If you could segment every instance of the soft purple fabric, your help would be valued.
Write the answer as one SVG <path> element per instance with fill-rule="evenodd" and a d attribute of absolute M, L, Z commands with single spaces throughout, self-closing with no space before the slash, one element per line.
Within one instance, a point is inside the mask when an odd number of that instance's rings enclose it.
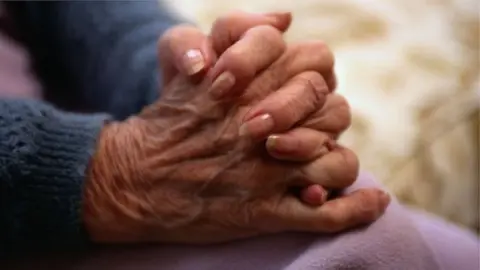
<path fill-rule="evenodd" d="M 80 258 L 59 258 L 38 264 L 27 263 L 22 269 L 32 269 L 41 265 L 49 269 L 65 269 L 88 270 L 98 269 L 135 270 L 163 269 L 174 270 L 202 270 L 206 269 L 251 270 L 276 270 L 280 269 L 291 270 L 311 269 L 358 270 L 476 270 L 480 269 L 480 242 L 477 236 L 429 215 L 404 208 L 396 202 L 392 202 L 385 215 L 372 225 L 338 235 L 323 235 L 292 233 L 253 239 L 225 244 L 208 246 L 162 245 L 147 247 L 135 247 L 97 250 Z M 356 183 L 348 192 L 364 187 L 379 186 L 370 175 L 362 173 Z"/>
<path fill-rule="evenodd" d="M 9 37 L 0 32 L 0 97 L 4 97 L 41 98 L 41 89 L 39 84 L 30 69 L 30 61 L 28 52 L 24 50 L 22 46 Z"/>

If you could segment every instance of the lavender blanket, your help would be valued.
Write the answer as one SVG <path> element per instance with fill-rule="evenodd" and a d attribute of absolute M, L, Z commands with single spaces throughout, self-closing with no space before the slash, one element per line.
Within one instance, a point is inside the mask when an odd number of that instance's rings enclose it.
<path fill-rule="evenodd" d="M 163 269 L 168 270 L 300 270 L 320 269 L 345 270 L 472 270 L 480 270 L 480 241 L 475 235 L 426 214 L 404 208 L 396 202 L 392 202 L 384 216 L 372 225 L 338 235 L 323 235 L 292 233 L 259 238 L 219 245 L 205 246 L 162 245 L 147 247 L 134 247 L 96 250 L 83 257 L 70 258 L 58 257 L 52 260 L 39 262 L 28 262 L 16 265 L 14 269 L 59 269 L 92 270 L 96 269 L 137 270 Z M 369 174 L 362 173 L 356 183 L 347 192 L 363 187 L 378 186 Z"/>

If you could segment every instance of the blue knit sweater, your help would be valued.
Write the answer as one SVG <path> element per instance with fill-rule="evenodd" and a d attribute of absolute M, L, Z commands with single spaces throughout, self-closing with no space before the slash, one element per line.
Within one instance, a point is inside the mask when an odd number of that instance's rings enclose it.
<path fill-rule="evenodd" d="M 87 240 L 81 223 L 82 189 L 89 160 L 95 148 L 96 139 L 105 120 L 112 118 L 121 119 L 135 113 L 158 97 L 159 86 L 156 44 L 159 36 L 176 22 L 174 18 L 161 9 L 157 1 L 66 1 L 44 2 L 31 1 L 10 3 L 9 7 L 29 46 L 36 66 L 48 96 L 61 97 L 74 105 L 79 105 L 90 113 L 80 114 L 68 113 L 40 101 L 0 99 L 0 254 L 7 251 L 19 251 L 82 246 Z"/>

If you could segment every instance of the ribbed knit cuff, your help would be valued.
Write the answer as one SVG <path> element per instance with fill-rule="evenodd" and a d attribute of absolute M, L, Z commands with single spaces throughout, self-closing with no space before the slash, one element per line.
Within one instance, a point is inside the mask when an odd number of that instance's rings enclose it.
<path fill-rule="evenodd" d="M 87 167 L 95 148 L 97 138 L 104 123 L 109 117 L 105 115 L 84 115 L 65 113 L 39 102 L 15 100 L 17 101 L 0 101 L 0 134 L 2 139 L 0 143 L 0 190 L 1 194 L 0 219 L 2 240 L 0 244 L 3 248 L 15 250 L 35 250 L 75 248 L 83 246 L 86 242 L 86 236 L 83 230 L 81 220 L 81 210 L 82 190 Z"/>

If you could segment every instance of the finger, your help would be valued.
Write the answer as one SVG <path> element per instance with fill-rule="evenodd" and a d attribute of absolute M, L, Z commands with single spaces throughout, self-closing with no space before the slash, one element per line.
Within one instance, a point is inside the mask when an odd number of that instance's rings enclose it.
<path fill-rule="evenodd" d="M 342 189 L 347 187 L 354 183 L 358 175 L 359 169 L 359 162 L 357 157 L 354 152 L 344 147 L 334 144 L 334 142 L 330 141 L 330 151 L 321 157 L 301 167 L 298 171 L 298 175 L 293 176 L 299 179 L 304 179 L 312 183 L 318 184 L 327 189 Z"/>
<path fill-rule="evenodd" d="M 379 189 L 361 189 L 350 194 L 333 200 L 328 201 L 318 207 L 305 206 L 297 199 L 293 197 L 285 197 L 275 209 L 273 220 L 281 224 L 284 230 L 290 230 L 316 232 L 333 233 L 338 232 L 358 226 L 368 224 L 378 219 L 384 212 L 390 201 L 390 195 Z"/>
<path fill-rule="evenodd" d="M 159 41 L 158 48 L 158 52 L 164 84 L 168 84 L 174 76 L 179 73 L 189 76 L 196 76 L 209 68 L 213 63 L 216 56 L 211 46 L 211 43 L 208 37 L 197 28 L 189 25 L 181 25 L 172 28 L 163 35 Z"/>
<path fill-rule="evenodd" d="M 300 195 L 300 199 L 305 203 L 312 206 L 319 206 L 323 204 L 327 201 L 328 195 L 328 191 L 319 185 L 315 184 L 306 187 L 301 190 Z"/>
<path fill-rule="evenodd" d="M 311 184 L 306 181 L 300 181 L 292 183 L 288 188 L 288 194 L 298 198 L 303 202 L 309 205 L 314 206 L 318 206 L 323 204 L 328 199 L 329 193 L 327 190 L 320 185 L 316 184 Z"/>
<path fill-rule="evenodd" d="M 220 57 L 210 72 L 209 76 L 213 82 L 209 91 L 212 96 L 217 99 L 224 97 L 226 95 L 234 95 L 244 89 L 248 85 L 258 72 L 269 66 L 282 55 L 286 47 L 281 34 L 277 29 L 267 25 L 263 25 L 254 27 L 246 31 L 240 40 L 227 49 Z"/>
<path fill-rule="evenodd" d="M 312 161 L 325 155 L 328 153 L 331 147 L 328 143 L 332 140 L 328 134 L 311 129 L 299 127 L 285 133 L 270 135 L 266 142 L 266 148 L 270 155 L 280 160 L 295 161 Z"/>
<path fill-rule="evenodd" d="M 291 56 L 285 56 L 289 61 L 286 69 L 284 69 L 285 76 L 299 73 L 305 70 L 311 70 L 319 72 L 324 78 L 327 83 L 330 83 L 329 87 L 330 91 L 336 87 L 331 84 L 336 81 L 330 77 L 333 77 L 334 57 L 333 53 L 330 49 L 323 41 L 311 41 L 292 45 L 292 49 Z"/>
<path fill-rule="evenodd" d="M 325 72 L 324 75 L 326 79 L 327 85 L 328 85 L 331 92 L 335 91 L 338 86 L 338 82 L 337 77 L 335 73 L 333 67 L 332 70 L 328 72 Z"/>
<path fill-rule="evenodd" d="M 347 100 L 342 96 L 336 93 L 327 95 L 326 100 L 322 108 L 307 118 L 303 123 L 299 123 L 300 126 L 310 128 L 316 130 L 327 132 L 332 135 L 333 138 L 336 138 L 343 132 L 351 125 L 351 112 L 350 107 Z"/>
<path fill-rule="evenodd" d="M 306 71 L 316 71 L 322 75 L 330 92 L 336 87 L 336 80 L 331 76 L 334 76 L 334 59 L 333 54 L 327 46 L 323 42 L 317 41 L 315 42 L 306 42 L 298 44 L 289 45 L 284 54 L 267 69 L 257 77 L 255 81 L 249 86 L 250 91 L 244 94 L 243 98 L 246 100 L 256 100 L 264 98 L 275 91 L 290 79 L 299 74 Z M 265 82 L 269 82 L 267 85 Z"/>
<path fill-rule="evenodd" d="M 257 104 L 245 115 L 241 130 L 241 135 L 247 135 L 253 138 L 262 139 L 273 133 L 282 132 L 287 131 L 298 122 L 302 120 L 323 106 L 328 90 L 325 82 L 320 74 L 316 72 L 303 72 L 292 79 L 277 91 L 268 96 Z"/>
<path fill-rule="evenodd" d="M 235 11 L 217 19 L 212 26 L 211 33 L 212 45 L 216 53 L 219 55 L 236 42 L 243 36 L 246 31 L 256 26 L 265 25 L 269 25 L 282 32 L 286 31 L 290 25 L 292 18 L 291 13 L 287 12 L 282 13 L 278 13 L 256 14 L 239 11 Z"/>

